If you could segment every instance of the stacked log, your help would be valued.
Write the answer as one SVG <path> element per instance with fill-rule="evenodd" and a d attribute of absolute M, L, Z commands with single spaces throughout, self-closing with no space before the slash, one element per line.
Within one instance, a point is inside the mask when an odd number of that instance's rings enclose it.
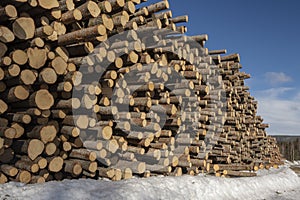
<path fill-rule="evenodd" d="M 187 31 L 185 26 L 177 25 L 189 21 L 187 16 L 173 17 L 166 0 L 143 7 L 144 0 L 95 0 L 91 1 L 69 0 L 38 0 L 34 1 L 20 0 L 0 2 L 1 17 L 0 24 L 0 146 L 0 183 L 11 181 L 34 183 L 71 178 L 107 178 L 113 180 L 129 179 L 134 175 L 145 177 L 161 174 L 179 176 L 186 174 L 213 173 L 218 176 L 253 176 L 258 169 L 276 167 L 281 164 L 279 151 L 275 139 L 266 135 L 267 125 L 262 123 L 262 118 L 256 115 L 257 103 L 251 96 L 243 81 L 250 76 L 239 71 L 241 67 L 238 54 L 222 56 L 227 51 L 223 50 L 208 51 L 205 45 L 208 35 L 200 35 L 189 37 L 182 35 Z"/>

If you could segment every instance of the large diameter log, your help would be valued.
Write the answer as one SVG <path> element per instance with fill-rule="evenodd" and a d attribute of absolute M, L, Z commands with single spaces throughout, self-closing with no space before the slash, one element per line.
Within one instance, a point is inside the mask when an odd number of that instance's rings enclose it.
<path fill-rule="evenodd" d="M 47 51 L 44 49 L 40 49 L 36 47 L 34 48 L 30 48 L 27 50 L 27 54 L 29 59 L 29 64 L 32 68 L 37 69 L 38 69 L 44 66 L 47 60 Z"/>
<path fill-rule="evenodd" d="M 35 29 L 35 24 L 33 19 L 29 17 L 21 17 L 17 19 L 16 19 L 13 24 L 13 31 L 16 37 L 17 37 L 22 40 L 25 40 L 30 39 L 34 37 Z"/>
<path fill-rule="evenodd" d="M 43 8 L 47 10 L 50 10 L 54 8 L 58 8 L 59 6 L 58 0 L 50 0 L 52 1 L 46 0 L 36 0 L 38 1 L 38 5 Z"/>
<path fill-rule="evenodd" d="M 22 141 L 20 140 L 15 142 L 14 144 L 14 148 L 15 152 L 20 154 L 24 154 L 28 155 L 28 156 L 31 160 L 35 160 L 39 155 L 41 155 L 44 150 L 44 143 L 41 141 L 37 139 L 31 139 L 33 140 Z"/>
<path fill-rule="evenodd" d="M 53 105 L 54 103 L 54 99 L 52 95 L 46 90 L 45 89 L 41 89 L 30 96 L 29 101 L 30 105 L 35 106 L 42 110 L 46 110 L 50 109 Z"/>

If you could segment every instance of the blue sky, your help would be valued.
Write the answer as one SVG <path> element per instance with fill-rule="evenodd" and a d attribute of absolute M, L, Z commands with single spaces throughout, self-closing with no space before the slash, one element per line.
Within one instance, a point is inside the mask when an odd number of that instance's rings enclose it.
<path fill-rule="evenodd" d="M 187 35 L 193 35 L 207 33 L 209 36 L 209 40 L 206 45 L 209 49 L 221 49 L 226 48 L 229 53 L 240 53 L 243 70 L 253 76 L 247 83 L 251 89 L 251 93 L 259 102 L 259 113 L 271 127 L 268 131 L 269 134 L 292 135 L 300 135 L 300 64 L 300 0 L 250 0 L 246 1 L 236 0 L 211 0 L 207 1 L 197 0 L 169 0 L 174 16 L 189 14 L 188 32 Z M 147 0 L 150 2 L 158 2 L 158 0 Z"/>

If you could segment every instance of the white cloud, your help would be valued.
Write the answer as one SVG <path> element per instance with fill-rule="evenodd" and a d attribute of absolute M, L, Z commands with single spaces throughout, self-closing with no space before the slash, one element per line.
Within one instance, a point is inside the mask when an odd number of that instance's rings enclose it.
<path fill-rule="evenodd" d="M 293 79 L 289 76 L 287 75 L 283 72 L 267 72 L 265 75 L 266 80 L 269 84 L 274 86 L 275 85 L 279 85 L 283 83 L 291 82 Z"/>
<path fill-rule="evenodd" d="M 300 135 L 300 100 L 299 102 L 300 92 L 296 93 L 293 98 L 285 99 L 281 98 L 287 94 L 287 92 L 296 91 L 291 88 L 274 88 L 267 90 L 258 92 L 256 98 L 259 103 L 258 110 L 258 114 L 262 116 L 265 120 L 265 122 L 270 124 L 270 128 L 267 130 L 269 134 L 274 135 Z"/>
<path fill-rule="evenodd" d="M 277 88 L 271 88 L 269 89 L 256 92 L 258 95 L 259 96 L 271 97 L 275 98 L 278 97 L 283 96 L 289 92 L 294 90 L 294 88 L 288 87 L 281 87 Z"/>

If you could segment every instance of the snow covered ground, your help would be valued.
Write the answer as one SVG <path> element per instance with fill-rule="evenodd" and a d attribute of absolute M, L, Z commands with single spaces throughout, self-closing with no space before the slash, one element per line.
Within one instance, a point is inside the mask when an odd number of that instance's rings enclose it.
<path fill-rule="evenodd" d="M 154 177 L 147 179 L 139 179 L 137 178 L 129 180 L 117 182 L 113 182 L 106 180 L 67 180 L 60 182 L 49 182 L 44 184 L 28 185 L 17 183 L 11 183 L 0 185 L 0 199 L 56 199 L 54 200 L 63 199 L 126 199 L 130 200 L 137 199 L 198 199 L 244 199 L 269 199 L 300 199 L 300 178 L 286 165 L 277 170 L 273 169 L 269 171 L 265 170 L 259 172 L 257 177 L 249 178 L 235 178 L 227 179 L 201 175 L 194 177 L 190 176 L 176 177 Z"/>

